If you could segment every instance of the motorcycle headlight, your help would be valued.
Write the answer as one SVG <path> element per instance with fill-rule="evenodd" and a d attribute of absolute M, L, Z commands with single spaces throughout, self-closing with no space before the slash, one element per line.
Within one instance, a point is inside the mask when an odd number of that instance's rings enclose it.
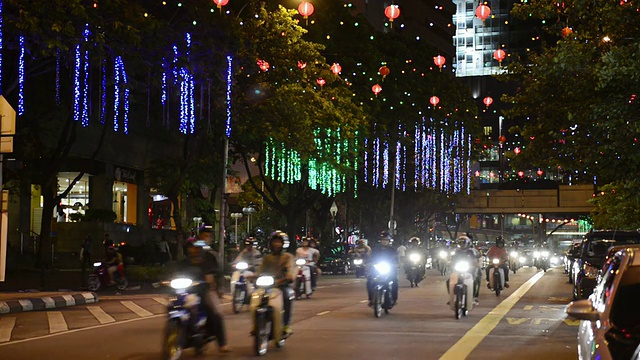
<path fill-rule="evenodd" d="M 560 261 L 559 260 L 558 258 L 554 256 L 555 257 L 551 257 L 550 262 L 555 265 L 556 264 Z"/>
<path fill-rule="evenodd" d="M 355 264 L 353 265 L 359 265 L 363 264 L 363 259 L 354 259 L 353 263 Z"/>
<path fill-rule="evenodd" d="M 295 265 L 301 266 L 306 264 L 306 260 L 304 259 L 297 259 L 295 263 L 297 264 Z"/>
<path fill-rule="evenodd" d="M 440 258 L 446 259 L 448 254 L 446 253 L 448 252 L 442 251 L 441 250 L 439 254 Z"/>
<path fill-rule="evenodd" d="M 256 286 L 265 287 L 271 286 L 275 283 L 275 279 L 271 276 L 259 276 L 256 281 Z"/>
<path fill-rule="evenodd" d="M 549 252 L 547 251 L 542 251 L 541 254 L 543 257 L 547 257 L 549 256 Z"/>
<path fill-rule="evenodd" d="M 174 289 L 179 290 L 188 288 L 192 284 L 192 280 L 188 278 L 177 278 L 172 280 L 171 279 L 170 286 Z"/>
<path fill-rule="evenodd" d="M 587 277 L 596 278 L 598 274 L 599 269 L 597 267 L 585 264 L 583 267 L 584 271 L 584 275 Z"/>
<path fill-rule="evenodd" d="M 510 256 L 516 258 L 518 255 L 519 254 L 515 251 L 514 251 L 510 253 Z"/>
<path fill-rule="evenodd" d="M 496 265 L 500 263 L 500 259 L 496 258 L 494 258 L 493 260 L 492 258 L 492 263 Z"/>
<path fill-rule="evenodd" d="M 455 251 L 451 251 L 450 254 L 451 256 L 455 255 Z"/>
<path fill-rule="evenodd" d="M 537 252 L 533 252 L 535 253 L 533 254 L 535 258 L 538 258 L 540 256 L 540 252 L 536 251 Z"/>
<path fill-rule="evenodd" d="M 470 266 L 468 262 L 466 261 L 460 261 L 455 264 L 454 269 L 457 272 L 468 272 L 470 268 Z"/>
<path fill-rule="evenodd" d="M 96 262 L 92 264 L 94 265 L 92 266 L 96 267 L 100 267 L 102 264 L 102 262 Z"/>
<path fill-rule="evenodd" d="M 248 267 L 248 263 L 246 262 L 238 262 L 235 267 L 236 267 L 237 270 L 246 270 Z"/>
<path fill-rule="evenodd" d="M 520 263 L 525 263 L 527 261 L 526 257 L 520 257 L 519 259 Z"/>
<path fill-rule="evenodd" d="M 390 265 L 388 263 L 384 262 L 381 262 L 374 265 L 375 268 L 380 274 L 385 275 L 389 273 L 391 269 Z"/>
<path fill-rule="evenodd" d="M 411 261 L 415 263 L 415 262 L 419 262 L 421 258 L 420 254 L 414 253 L 413 253 L 409 255 L 410 262 Z"/>

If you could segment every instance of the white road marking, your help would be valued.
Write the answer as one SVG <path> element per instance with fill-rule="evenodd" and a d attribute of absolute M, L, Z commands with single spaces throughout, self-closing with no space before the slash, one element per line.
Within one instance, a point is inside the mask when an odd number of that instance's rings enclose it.
<path fill-rule="evenodd" d="M 122 306 L 123 305 L 136 314 L 141 317 L 148 317 L 153 315 L 152 313 L 143 308 L 136 304 L 132 301 L 121 301 Z"/>
<path fill-rule="evenodd" d="M 155 297 L 152 299 L 159 303 L 165 306 L 169 304 L 169 303 L 168 299 L 165 298 Z"/>
<path fill-rule="evenodd" d="M 98 306 L 87 306 L 87 310 L 102 324 L 111 323 L 117 321 Z"/>
<path fill-rule="evenodd" d="M 328 287 L 326 286 L 317 286 L 317 289 L 324 288 Z"/>
<path fill-rule="evenodd" d="M 13 328 L 15 327 L 16 319 L 15 317 L 2 317 L 4 318 L 0 318 L 0 343 L 4 342 L 8 342 L 11 338 Z"/>
<path fill-rule="evenodd" d="M 360 303 L 366 303 L 369 301 L 367 300 L 364 300 L 360 301 Z"/>
<path fill-rule="evenodd" d="M 318 316 L 321 316 L 329 313 L 332 311 L 324 311 L 319 313 L 315 314 Z"/>
<path fill-rule="evenodd" d="M 523 310 L 527 311 L 532 309 L 533 307 L 532 305 L 528 305 L 526 306 L 525 306 Z"/>
<path fill-rule="evenodd" d="M 52 333 L 67 331 L 68 327 L 63 315 L 60 311 L 48 311 L 47 314 L 49 326 L 49 332 Z"/>

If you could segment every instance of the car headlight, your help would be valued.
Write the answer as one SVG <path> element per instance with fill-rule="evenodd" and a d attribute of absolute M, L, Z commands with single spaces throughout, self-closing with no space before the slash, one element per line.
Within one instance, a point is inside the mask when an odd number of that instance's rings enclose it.
<path fill-rule="evenodd" d="M 454 269 L 457 272 L 468 272 L 470 268 L 470 266 L 468 262 L 466 261 L 460 261 L 455 264 Z"/>
<path fill-rule="evenodd" d="M 174 289 L 179 290 L 188 288 L 193 282 L 191 279 L 187 278 L 177 278 L 172 280 L 171 279 L 170 286 Z"/>
<path fill-rule="evenodd" d="M 520 263 L 525 263 L 527 261 L 526 257 L 520 257 L 519 259 Z"/>
<path fill-rule="evenodd" d="M 363 259 L 354 259 L 353 263 L 355 264 L 353 265 L 359 265 L 363 264 Z"/>
<path fill-rule="evenodd" d="M 496 258 L 494 258 L 493 260 L 492 258 L 492 262 L 495 266 L 496 265 L 500 263 L 500 259 Z"/>
<path fill-rule="evenodd" d="M 275 283 L 275 279 L 271 276 L 259 276 L 256 281 L 256 286 L 265 287 L 271 286 Z"/>
<path fill-rule="evenodd" d="M 535 253 L 533 254 L 535 258 L 538 258 L 540 256 L 540 252 L 536 251 L 537 252 L 533 252 Z"/>
<path fill-rule="evenodd" d="M 238 262 L 235 267 L 236 267 L 237 270 L 246 270 L 248 267 L 248 263 L 246 262 Z"/>
<path fill-rule="evenodd" d="M 409 255 L 409 257 L 410 261 L 415 262 L 413 263 L 419 262 L 421 258 L 420 254 L 414 253 L 413 253 Z"/>
<path fill-rule="evenodd" d="M 510 253 L 510 256 L 516 258 L 518 255 L 519 254 L 515 251 L 514 251 Z"/>
<path fill-rule="evenodd" d="M 375 268 L 380 274 L 385 275 L 389 273 L 391 269 L 390 265 L 388 263 L 384 262 L 381 262 L 374 265 Z"/>
<path fill-rule="evenodd" d="M 549 252 L 547 251 L 542 251 L 541 254 L 543 257 L 547 257 L 549 256 Z"/>
<path fill-rule="evenodd" d="M 599 270 L 597 267 L 585 264 L 583 267 L 584 271 L 584 275 L 587 277 L 596 278 L 598 274 Z"/>

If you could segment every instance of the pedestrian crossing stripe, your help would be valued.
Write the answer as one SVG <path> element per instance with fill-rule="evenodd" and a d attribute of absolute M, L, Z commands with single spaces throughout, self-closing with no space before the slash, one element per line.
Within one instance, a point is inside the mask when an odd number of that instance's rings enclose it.
<path fill-rule="evenodd" d="M 553 323 L 562 320 L 566 325 L 571 326 L 578 326 L 581 320 L 576 320 L 565 318 L 567 319 L 537 317 L 536 318 L 524 317 L 526 318 L 504 317 L 509 325 L 520 325 L 524 323 L 531 325 L 544 325 L 548 323 Z"/>
<path fill-rule="evenodd" d="M 15 326 L 16 321 L 16 317 L 4 317 L 0 318 L 0 343 L 4 342 L 8 342 L 11 338 L 12 331 Z"/>
<path fill-rule="evenodd" d="M 563 320 L 564 323 L 570 326 L 579 326 L 580 324 L 580 320 L 576 320 L 568 318 Z"/>
<path fill-rule="evenodd" d="M 102 324 L 115 322 L 116 320 L 105 312 L 103 309 L 98 306 L 87 306 L 87 310 Z"/>
<path fill-rule="evenodd" d="M 509 325 L 518 325 L 528 320 L 530 320 L 530 318 L 518 318 L 506 317 L 507 321 Z"/>

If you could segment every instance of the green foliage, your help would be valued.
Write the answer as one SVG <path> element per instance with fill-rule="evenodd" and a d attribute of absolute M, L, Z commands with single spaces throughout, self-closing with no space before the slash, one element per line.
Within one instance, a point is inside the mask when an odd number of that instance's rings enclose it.
<path fill-rule="evenodd" d="M 82 221 L 91 222 L 91 221 L 95 222 L 99 222 L 112 223 L 116 220 L 117 216 L 113 210 L 107 209 L 94 209 L 90 208 L 85 211 L 85 215 L 81 219 Z"/>
<path fill-rule="evenodd" d="M 640 182 L 636 180 L 629 181 L 616 181 L 601 187 L 601 192 L 590 201 L 596 206 L 591 215 L 594 223 L 594 227 L 600 229 L 625 229 L 634 230 L 640 228 Z"/>
<path fill-rule="evenodd" d="M 164 281 L 168 280 L 174 270 L 169 266 L 130 266 L 126 268 L 126 274 L 129 281 L 136 281 L 155 282 Z"/>

